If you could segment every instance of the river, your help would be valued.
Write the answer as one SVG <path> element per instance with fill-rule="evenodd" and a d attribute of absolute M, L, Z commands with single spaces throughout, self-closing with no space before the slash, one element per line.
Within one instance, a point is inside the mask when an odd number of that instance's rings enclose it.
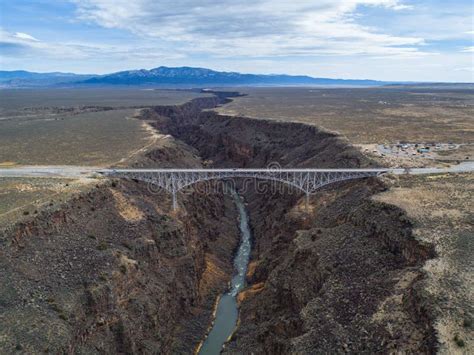
<path fill-rule="evenodd" d="M 234 269 L 235 273 L 231 281 L 229 291 L 221 296 L 218 303 L 216 311 L 216 315 L 212 329 L 205 340 L 199 352 L 202 355 L 210 355 L 219 354 L 224 344 L 235 328 L 238 318 L 238 309 L 236 299 L 237 294 L 242 290 L 245 284 L 245 277 L 249 261 L 251 248 L 251 235 L 248 223 L 248 216 L 242 198 L 234 191 L 232 195 L 239 213 L 240 225 L 240 233 L 241 239 L 238 251 L 234 259 Z"/>

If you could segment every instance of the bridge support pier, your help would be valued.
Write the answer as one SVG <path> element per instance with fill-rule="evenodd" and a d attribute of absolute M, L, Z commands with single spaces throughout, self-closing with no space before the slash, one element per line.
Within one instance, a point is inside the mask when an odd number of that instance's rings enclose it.
<path fill-rule="evenodd" d="M 178 192 L 174 191 L 172 193 L 172 203 L 173 211 L 176 211 L 178 209 L 177 198 L 177 193 Z"/>
<path fill-rule="evenodd" d="M 97 171 L 109 177 L 128 178 L 137 181 L 144 181 L 164 189 L 172 194 L 172 208 L 175 212 L 178 208 L 177 193 L 184 188 L 200 181 L 206 181 L 218 179 L 240 178 L 249 179 L 264 179 L 272 181 L 285 183 L 296 188 L 305 193 L 305 206 L 306 212 L 309 212 L 309 200 L 310 194 L 321 187 L 332 183 L 349 180 L 365 178 L 373 176 L 378 176 L 391 170 L 389 169 L 280 169 L 276 170 L 268 169 L 109 169 Z"/>

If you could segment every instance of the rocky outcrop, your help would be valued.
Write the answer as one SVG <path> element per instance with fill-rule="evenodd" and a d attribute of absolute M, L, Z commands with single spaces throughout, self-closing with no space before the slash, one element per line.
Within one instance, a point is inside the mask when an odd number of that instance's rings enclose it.
<path fill-rule="evenodd" d="M 266 194 L 247 188 L 245 193 L 253 229 L 254 243 L 247 289 L 239 295 L 241 309 L 239 327 L 226 347 L 226 352 L 263 353 L 421 352 L 428 353 L 435 351 L 436 343 L 431 319 L 416 291 L 418 282 L 422 277 L 421 267 L 427 259 L 434 256 L 433 248 L 423 244 L 413 238 L 411 222 L 400 209 L 373 201 L 370 197 L 386 188 L 376 179 L 330 185 L 310 199 L 310 213 L 303 212 L 301 194 L 275 191 Z M 173 119 L 155 122 L 156 126 L 180 139 L 197 149 L 201 157 L 216 166 L 227 167 L 261 167 L 277 163 L 282 166 L 303 167 L 357 167 L 374 165 L 338 136 L 305 125 L 225 116 L 210 112 L 189 116 L 168 112 Z"/>
<path fill-rule="evenodd" d="M 3 233 L 0 242 L 1 283 L 6 286 L 0 291 L 1 323 L 0 348 L 8 352 L 19 349 L 32 354 L 44 351 L 90 353 L 189 353 L 203 337 L 216 296 L 223 290 L 232 270 L 232 254 L 238 240 L 234 209 L 230 200 L 217 190 L 210 194 L 195 193 L 181 197 L 183 209 L 178 215 L 169 211 L 169 196 L 151 194 L 143 183 L 120 182 L 113 185 L 103 184 L 67 203 L 57 211 L 45 211 L 30 221 Z M 316 353 L 433 352 L 436 346 L 431 318 L 417 289 L 423 262 L 433 255 L 432 248 L 413 239 L 410 222 L 401 210 L 372 200 L 372 196 L 386 188 L 374 178 L 328 186 L 310 198 L 309 211 L 304 211 L 301 193 L 279 189 L 255 189 L 252 185 L 240 186 L 247 202 L 254 239 L 247 288 L 239 295 L 240 319 L 238 328 L 226 346 L 228 353 Z M 215 97 L 196 99 L 184 105 L 159 107 L 142 111 L 142 118 L 164 133 L 170 134 L 184 142 L 163 146 L 134 162 L 134 166 L 200 166 L 203 160 L 208 166 L 231 167 L 264 167 L 270 164 L 298 167 L 348 167 L 371 166 L 372 162 L 335 135 L 306 125 L 224 116 L 205 110 L 223 103 L 236 93 L 217 93 Z"/>
<path fill-rule="evenodd" d="M 374 164 L 335 134 L 319 130 L 315 127 L 296 123 L 277 122 L 269 120 L 258 120 L 242 117 L 223 116 L 211 111 L 199 112 L 189 107 L 185 109 L 178 107 L 166 107 L 147 110 L 144 115 L 152 125 L 161 131 L 172 135 L 198 150 L 202 159 L 208 160 L 215 166 L 250 167 L 265 167 L 269 164 L 276 163 L 282 166 L 319 167 L 366 167 Z M 199 108 L 208 105 L 207 99 L 195 99 L 191 101 Z"/>
<path fill-rule="evenodd" d="M 226 347 L 228 353 L 254 351 L 258 353 L 317 353 L 432 352 L 435 346 L 434 334 L 431 323 L 414 291 L 414 287 L 422 275 L 420 269 L 426 259 L 434 254 L 431 248 L 416 242 L 411 234 L 410 224 L 401 210 L 373 202 L 369 197 L 384 188 L 376 179 L 363 182 L 354 182 L 320 192 L 310 199 L 311 213 L 304 212 L 302 202 L 294 195 L 266 196 L 258 200 L 251 192 L 247 197 L 251 213 L 255 247 L 251 267 L 248 274 L 249 288 L 241 294 L 240 326 Z M 370 209 L 371 214 L 361 213 Z"/>
<path fill-rule="evenodd" d="M 162 192 L 151 192 L 145 183 L 129 181 L 103 182 L 54 209 L 46 209 L 31 219 L 4 230 L 0 238 L 0 285 L 0 353 L 9 353 L 19 351 L 30 354 L 47 352 L 58 353 L 191 353 L 204 336 L 211 318 L 214 300 L 224 290 L 232 272 L 232 257 L 239 240 L 236 218 L 237 214 L 231 199 L 216 190 L 209 194 L 195 192 L 179 196 L 182 207 L 178 213 L 172 213 L 170 197 Z M 147 162 L 175 150 L 171 149 L 163 152 L 150 152 Z M 191 153 L 168 157 L 165 161 L 174 161 L 185 156 L 189 164 Z"/>

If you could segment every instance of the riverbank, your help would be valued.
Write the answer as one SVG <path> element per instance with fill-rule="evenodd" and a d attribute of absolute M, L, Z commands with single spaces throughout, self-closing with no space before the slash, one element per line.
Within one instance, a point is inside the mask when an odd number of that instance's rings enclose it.
<path fill-rule="evenodd" d="M 212 323 L 212 328 L 203 343 L 199 348 L 199 354 L 204 355 L 220 354 L 225 343 L 232 335 L 238 323 L 238 307 L 236 298 L 241 291 L 245 286 L 246 276 L 251 250 L 251 240 L 252 238 L 248 221 L 248 217 L 244 203 L 242 199 L 234 189 L 231 193 L 235 204 L 239 213 L 240 244 L 234 259 L 234 275 L 229 286 L 229 290 L 224 294 L 218 298 L 215 316 Z"/>
<path fill-rule="evenodd" d="M 430 352 L 437 346 L 430 316 L 422 304 L 426 301 L 415 292 L 417 283 L 423 278 L 421 268 L 425 260 L 435 255 L 429 245 L 418 242 L 411 233 L 411 225 L 403 211 L 390 206 L 371 202 L 370 197 L 386 188 L 375 179 L 362 181 L 336 184 L 319 191 L 310 201 L 310 214 L 304 213 L 302 196 L 297 193 L 250 193 L 246 195 L 255 243 L 250 270 L 247 276 L 248 287 L 239 297 L 241 310 L 239 327 L 225 347 L 227 352 L 296 352 L 300 353 L 352 351 L 413 351 Z M 282 167 L 369 167 L 375 164 L 334 134 L 300 124 L 224 116 L 211 112 L 198 112 L 188 109 L 157 108 L 146 115 L 155 127 L 183 141 L 198 150 L 201 157 L 214 167 L 261 167 L 277 161 Z M 391 306 L 401 316 L 395 320 L 383 317 L 388 299 L 404 300 Z"/>
<path fill-rule="evenodd" d="M 239 240 L 235 222 L 236 212 L 231 201 L 218 190 L 209 195 L 197 191 L 180 197 L 181 210 L 177 214 L 170 211 L 170 198 L 166 193 L 151 194 L 144 182 L 119 182 L 97 187 L 97 192 L 78 196 L 78 202 L 68 201 L 55 213 L 40 214 L 2 234 L 7 271 L 4 282 L 21 295 L 0 295 L 10 313 L 2 312 L 2 320 L 14 333 L 2 334 L 4 350 L 13 348 L 18 344 L 32 353 L 46 342 L 51 350 L 76 349 L 137 353 L 160 349 L 166 352 L 190 352 L 201 342 L 211 319 L 214 302 L 232 276 L 232 257 Z M 424 261 L 435 256 L 432 248 L 414 237 L 410 220 L 402 210 L 386 204 L 373 201 L 372 197 L 388 188 L 379 179 L 372 179 L 338 183 L 321 190 L 310 199 L 309 213 L 305 212 L 303 196 L 295 191 L 250 188 L 245 194 L 254 242 L 246 288 L 238 296 L 241 312 L 238 328 L 226 346 L 226 352 L 312 353 L 317 352 L 433 352 L 437 347 L 432 316 L 419 289 Z M 205 110 L 227 102 L 227 94 L 218 93 L 214 98 L 197 99 L 181 106 L 163 106 L 143 110 L 141 117 L 161 132 L 170 135 L 170 143 L 145 152 L 130 163 L 131 167 L 264 167 L 276 162 L 285 167 L 357 168 L 375 166 L 373 162 L 336 135 L 304 124 L 266 121 L 224 116 Z M 22 329 L 42 322 L 44 332 L 60 329 L 60 335 L 54 339 L 43 333 L 34 338 Z M 38 283 L 49 287 L 30 296 Z M 28 264 L 26 286 L 22 286 L 27 260 L 36 260 Z M 31 307 L 22 305 L 24 299 L 30 299 Z M 50 267 L 58 270 L 39 275 Z M 48 258 L 33 258 L 37 254 Z M 21 318 L 33 314 L 33 319 Z"/>
<path fill-rule="evenodd" d="M 0 293 L 0 352 L 8 353 L 21 351 L 33 354 L 42 352 L 131 353 L 153 352 L 157 349 L 167 352 L 191 352 L 203 338 L 212 312 L 213 300 L 223 291 L 232 274 L 232 259 L 239 237 L 236 222 L 236 211 L 232 200 L 217 189 L 208 194 L 196 192 L 181 196 L 182 207 L 178 213 L 171 211 L 170 198 L 165 192 L 150 190 L 147 184 L 121 180 L 116 181 L 98 180 L 84 191 L 73 194 L 67 200 L 48 205 L 14 224 L 6 226 L 0 233 L 0 283 L 5 286 Z M 202 163 L 193 150 L 169 138 L 167 143 L 156 146 L 140 158 L 140 165 L 153 167 L 172 164 L 179 166 L 199 167 Z"/>

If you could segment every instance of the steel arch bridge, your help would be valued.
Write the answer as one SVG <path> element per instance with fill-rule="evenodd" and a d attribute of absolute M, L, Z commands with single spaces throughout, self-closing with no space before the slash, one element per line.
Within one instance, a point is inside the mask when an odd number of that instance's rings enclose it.
<path fill-rule="evenodd" d="M 109 169 L 96 171 L 101 174 L 110 177 L 131 179 L 150 183 L 160 187 L 172 194 L 173 200 L 173 209 L 177 209 L 177 193 L 181 190 L 198 182 L 205 181 L 222 179 L 241 178 L 262 179 L 284 183 L 294 187 L 305 193 L 307 197 L 323 186 L 336 182 L 377 176 L 389 172 L 390 169 L 287 169 L 279 168 L 277 169 Z"/>

